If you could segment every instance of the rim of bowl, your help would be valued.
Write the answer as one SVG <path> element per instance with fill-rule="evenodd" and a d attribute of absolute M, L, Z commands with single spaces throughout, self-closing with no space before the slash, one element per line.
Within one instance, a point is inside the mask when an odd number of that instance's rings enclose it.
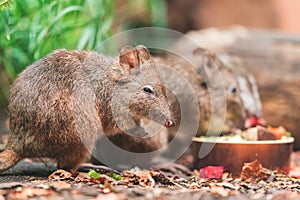
<path fill-rule="evenodd" d="M 247 140 L 241 141 L 242 140 L 236 141 L 229 141 L 223 140 L 217 141 L 219 140 L 217 139 L 221 137 L 210 139 L 205 139 L 205 137 L 193 137 L 192 141 L 193 140 L 195 142 L 210 143 L 227 144 L 282 144 L 293 143 L 294 141 L 294 137 L 289 137 L 284 140 L 270 140 L 252 141 L 245 141 Z"/>

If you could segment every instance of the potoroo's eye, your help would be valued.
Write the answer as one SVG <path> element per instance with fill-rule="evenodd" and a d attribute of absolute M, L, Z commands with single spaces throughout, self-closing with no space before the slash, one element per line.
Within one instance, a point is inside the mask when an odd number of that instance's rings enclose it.
<path fill-rule="evenodd" d="M 230 87 L 229 90 L 231 93 L 236 93 L 237 90 L 236 87 Z"/>
<path fill-rule="evenodd" d="M 207 83 L 204 81 L 200 83 L 200 86 L 205 89 L 209 88 L 208 87 Z"/>
<path fill-rule="evenodd" d="M 152 87 L 148 86 L 145 86 L 143 89 L 144 92 L 149 94 L 153 94 L 153 90 Z"/>

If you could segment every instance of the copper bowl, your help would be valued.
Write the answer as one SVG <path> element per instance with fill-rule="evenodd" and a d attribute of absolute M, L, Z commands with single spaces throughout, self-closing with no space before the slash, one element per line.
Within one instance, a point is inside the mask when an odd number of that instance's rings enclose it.
<path fill-rule="evenodd" d="M 223 166 L 225 171 L 230 173 L 234 176 L 240 176 L 240 174 L 243 164 L 247 162 L 251 162 L 257 159 L 261 162 L 263 167 L 270 169 L 276 169 L 285 170 L 289 169 L 290 165 L 290 156 L 292 152 L 294 138 L 290 137 L 285 140 L 277 140 L 255 141 L 209 141 L 202 138 L 194 137 L 192 146 L 194 159 L 193 165 L 194 169 L 199 169 L 208 166 Z"/>

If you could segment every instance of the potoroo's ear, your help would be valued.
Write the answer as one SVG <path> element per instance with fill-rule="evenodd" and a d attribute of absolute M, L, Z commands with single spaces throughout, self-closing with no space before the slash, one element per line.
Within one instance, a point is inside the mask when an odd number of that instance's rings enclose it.
<path fill-rule="evenodd" d="M 119 57 L 119 63 L 121 67 L 122 67 L 125 72 L 130 72 L 131 69 L 136 68 L 140 65 L 139 57 L 138 52 L 136 49 L 130 46 L 125 46 L 121 49 Z"/>
<path fill-rule="evenodd" d="M 150 63 L 151 62 L 150 58 L 150 54 L 148 49 L 143 45 L 139 45 L 134 48 L 138 51 L 139 61 L 140 59 L 140 64 Z"/>

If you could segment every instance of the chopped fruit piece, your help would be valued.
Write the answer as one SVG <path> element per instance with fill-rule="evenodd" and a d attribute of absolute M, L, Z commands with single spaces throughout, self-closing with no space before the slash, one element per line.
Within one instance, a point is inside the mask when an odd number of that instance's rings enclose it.
<path fill-rule="evenodd" d="M 271 133 L 275 135 L 277 139 L 281 139 L 283 136 L 287 136 L 287 130 L 282 126 L 280 126 L 276 128 L 272 127 L 269 127 L 267 128 Z"/>
<path fill-rule="evenodd" d="M 272 134 L 269 130 L 264 127 L 260 126 L 255 126 L 257 127 L 250 128 L 246 130 L 246 131 L 242 133 L 242 137 L 243 137 L 247 140 L 257 141 L 260 140 L 275 140 L 277 139 L 274 134 Z"/>
<path fill-rule="evenodd" d="M 244 125 L 246 129 L 257 126 L 258 125 L 265 126 L 266 124 L 265 120 L 262 118 L 250 117 L 245 120 L 245 125 Z"/>
<path fill-rule="evenodd" d="M 224 170 L 224 167 L 222 166 L 207 166 L 207 167 L 200 169 L 200 178 L 222 178 Z"/>

